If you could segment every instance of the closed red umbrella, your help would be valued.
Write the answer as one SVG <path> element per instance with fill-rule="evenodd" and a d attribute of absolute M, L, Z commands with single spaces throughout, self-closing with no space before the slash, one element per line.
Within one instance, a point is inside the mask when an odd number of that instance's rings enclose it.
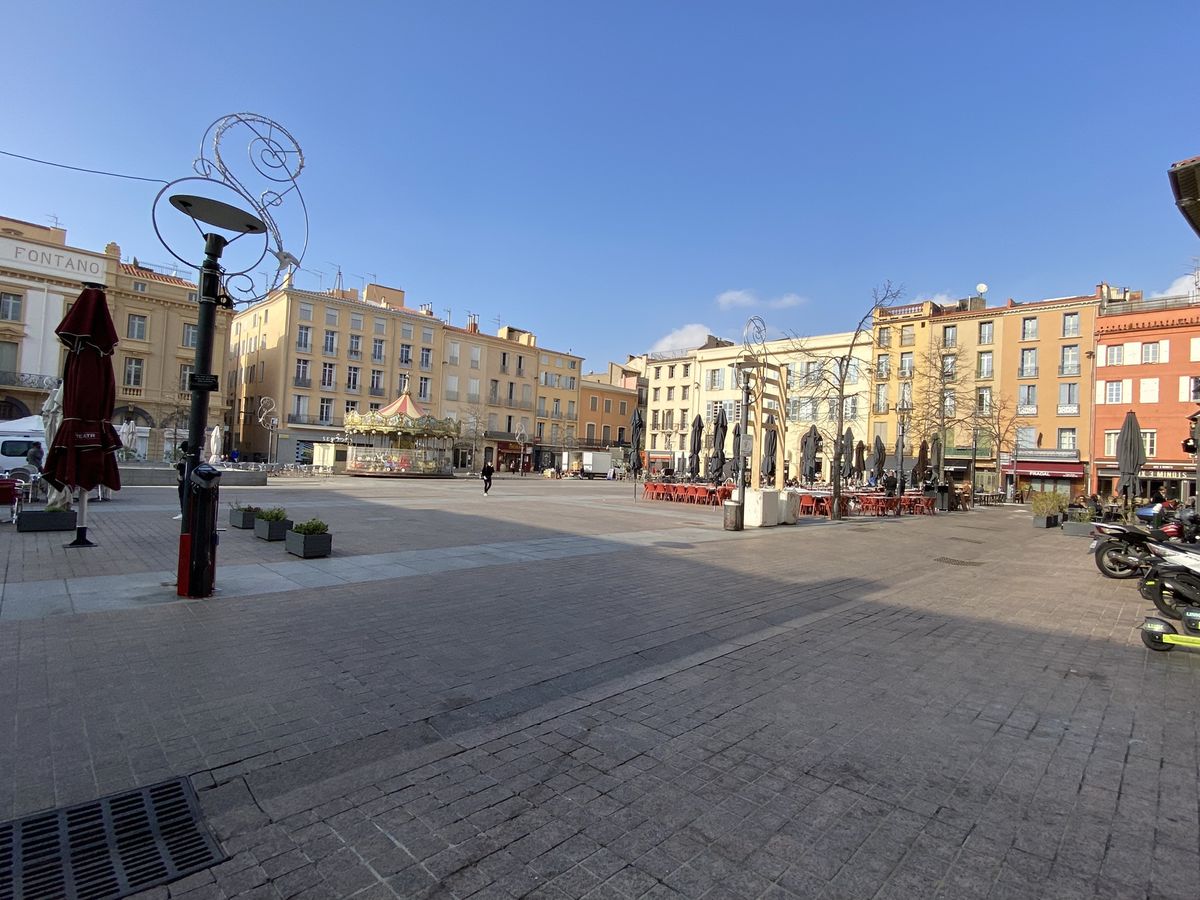
<path fill-rule="evenodd" d="M 115 402 L 115 380 L 111 358 L 118 339 L 102 288 L 87 286 L 55 331 L 68 352 L 64 370 L 63 419 L 55 435 L 45 463 L 44 477 L 58 489 L 81 489 L 77 546 L 89 546 L 86 537 L 86 494 L 100 484 L 119 491 L 120 477 L 115 454 L 122 445 L 111 418 Z"/>

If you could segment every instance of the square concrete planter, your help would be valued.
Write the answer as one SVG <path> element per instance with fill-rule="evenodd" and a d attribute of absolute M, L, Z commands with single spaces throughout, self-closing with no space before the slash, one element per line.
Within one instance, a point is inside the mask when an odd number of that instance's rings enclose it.
<path fill-rule="evenodd" d="M 800 497 L 798 493 L 786 490 L 779 493 L 779 524 L 796 524 L 798 518 Z"/>
<path fill-rule="evenodd" d="M 1090 536 L 1096 524 L 1092 522 L 1079 522 L 1067 521 L 1062 523 L 1061 527 L 1064 534 L 1075 536 Z"/>
<path fill-rule="evenodd" d="M 763 489 L 758 491 L 750 490 L 745 491 L 745 527 L 749 528 L 758 527 L 771 527 L 779 524 L 779 491 L 772 489 Z"/>
<path fill-rule="evenodd" d="M 256 510 L 244 509 L 230 509 L 229 522 L 232 527 L 247 530 L 254 529 L 256 518 Z"/>
<path fill-rule="evenodd" d="M 73 531 L 76 527 L 76 512 L 72 510 L 53 511 L 49 510 L 22 510 L 17 517 L 17 532 L 65 531 Z"/>
<path fill-rule="evenodd" d="M 285 539 L 285 547 L 288 553 L 304 558 L 314 558 L 330 556 L 331 551 L 332 535 L 328 532 L 321 534 L 300 534 L 288 529 Z"/>
<path fill-rule="evenodd" d="M 1033 527 L 1039 529 L 1047 529 L 1057 527 L 1059 523 L 1059 515 L 1051 515 L 1049 516 L 1038 516 L 1032 518 Z"/>
<path fill-rule="evenodd" d="M 268 541 L 285 541 L 286 534 L 293 524 L 291 520 L 271 521 L 256 518 L 254 522 L 255 537 Z"/>

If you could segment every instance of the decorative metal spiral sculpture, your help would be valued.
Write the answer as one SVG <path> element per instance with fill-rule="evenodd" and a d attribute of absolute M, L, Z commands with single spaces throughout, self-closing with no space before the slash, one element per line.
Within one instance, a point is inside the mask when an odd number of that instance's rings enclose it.
<path fill-rule="evenodd" d="M 308 213 L 296 181 L 304 167 L 303 153 L 295 138 L 283 126 L 254 112 L 225 115 L 211 124 L 202 138 L 200 152 L 193 165 L 196 175 L 179 179 L 165 186 L 155 198 L 152 210 L 153 224 L 159 240 L 172 256 L 194 269 L 200 269 L 199 262 L 176 251 L 163 235 L 158 222 L 159 203 L 187 183 L 207 183 L 233 192 L 266 226 L 262 250 L 251 264 L 223 270 L 223 290 L 230 303 L 249 304 L 265 297 L 279 286 L 287 268 L 300 266 L 308 246 Z M 276 218 L 285 205 L 294 206 L 303 231 L 292 245 L 300 250 L 296 253 L 285 249 L 283 235 Z M 252 274 L 269 254 L 273 259 L 276 269 L 262 290 L 258 290 Z M 248 165 L 237 156 L 226 157 L 222 151 L 239 144 L 246 139 Z"/>

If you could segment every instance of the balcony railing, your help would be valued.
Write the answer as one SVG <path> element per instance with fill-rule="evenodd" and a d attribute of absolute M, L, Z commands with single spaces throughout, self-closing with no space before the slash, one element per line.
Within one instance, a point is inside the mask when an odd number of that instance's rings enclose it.
<path fill-rule="evenodd" d="M 524 377 L 526 373 L 526 369 L 522 367 L 517 367 L 514 374 L 518 377 Z"/>
<path fill-rule="evenodd" d="M 401 357 L 398 361 L 398 365 L 405 367 L 410 367 L 412 363 L 411 357 L 407 358 Z"/>
<path fill-rule="evenodd" d="M 56 376 L 8 371 L 0 371 L 0 385 L 51 391 L 59 385 L 61 379 Z"/>
<path fill-rule="evenodd" d="M 326 356 L 336 357 L 338 354 L 336 347 L 332 348 L 324 347 L 322 353 Z"/>
<path fill-rule="evenodd" d="M 143 396 L 143 390 L 141 387 L 121 386 L 119 390 L 120 396 L 128 398 L 139 398 Z"/>
<path fill-rule="evenodd" d="M 1019 368 L 1018 373 L 1018 378 L 1035 378 L 1038 374 L 1038 366 L 1024 366 Z"/>
<path fill-rule="evenodd" d="M 446 390 L 444 393 L 444 399 L 448 401 L 457 401 L 459 397 L 459 392 L 456 390 Z"/>
<path fill-rule="evenodd" d="M 371 387 L 369 390 L 369 395 L 374 396 L 381 397 L 385 395 L 385 390 L 381 387 Z"/>
<path fill-rule="evenodd" d="M 990 380 L 994 377 L 992 369 L 984 370 L 981 369 L 976 371 L 975 376 L 977 380 Z"/>
<path fill-rule="evenodd" d="M 345 387 L 345 392 L 356 393 L 360 393 L 360 385 L 356 383 L 347 383 Z"/>
<path fill-rule="evenodd" d="M 505 374 L 510 374 L 510 368 L 509 364 L 504 364 L 502 363 L 499 367 L 500 373 Z"/>
<path fill-rule="evenodd" d="M 362 360 L 362 351 L 350 350 L 347 355 L 349 359 L 354 360 Z"/>
<path fill-rule="evenodd" d="M 878 415 L 887 414 L 889 410 L 889 404 L 886 402 L 874 404 L 872 408 L 874 413 Z"/>
<path fill-rule="evenodd" d="M 341 419 L 330 417 L 312 416 L 304 414 L 288 413 L 287 420 L 288 424 L 334 427 L 341 428 L 343 423 Z"/>
<path fill-rule="evenodd" d="M 1038 408 L 1036 404 L 1018 404 L 1016 408 L 1017 415 L 1022 416 L 1032 416 L 1037 414 Z"/>
<path fill-rule="evenodd" d="M 336 390 L 336 387 L 333 381 L 329 380 L 322 379 L 320 384 L 320 388 L 324 390 Z"/>
<path fill-rule="evenodd" d="M 466 402 L 472 404 L 478 404 L 480 401 L 480 395 L 476 393 L 475 394 L 469 393 L 466 396 Z"/>
<path fill-rule="evenodd" d="M 432 371 L 432 362 L 428 361 L 422 361 L 419 365 L 419 369 L 426 371 Z"/>
<path fill-rule="evenodd" d="M 312 349 L 311 342 L 305 342 L 297 341 L 296 346 L 296 350 L 299 352 L 310 353 Z"/>
<path fill-rule="evenodd" d="M 296 376 L 293 380 L 293 385 L 302 388 L 311 388 L 312 383 L 311 378 Z"/>
<path fill-rule="evenodd" d="M 1059 366 L 1058 373 L 1061 376 L 1076 376 L 1080 374 L 1080 363 L 1072 363 L 1070 364 L 1064 364 Z"/>
<path fill-rule="evenodd" d="M 900 339 L 900 346 L 911 346 L 915 344 L 915 335 L 911 334 L 903 334 L 902 332 Z"/>
<path fill-rule="evenodd" d="M 1057 415 L 1062 416 L 1075 416 L 1079 415 L 1079 404 L 1076 403 L 1072 404 L 1058 404 L 1056 411 Z"/>

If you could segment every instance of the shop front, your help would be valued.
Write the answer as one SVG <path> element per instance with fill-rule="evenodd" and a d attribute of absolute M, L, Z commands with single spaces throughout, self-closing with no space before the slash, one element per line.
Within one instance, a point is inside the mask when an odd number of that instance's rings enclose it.
<path fill-rule="evenodd" d="M 1006 483 L 1013 486 L 1015 491 L 1058 492 L 1069 496 L 1083 493 L 1086 487 L 1084 467 L 1083 463 L 1074 461 L 1059 461 L 1040 459 L 1019 459 L 1014 462 L 1010 459 L 1001 466 Z"/>
<path fill-rule="evenodd" d="M 647 470 L 650 475 L 660 475 L 669 470 L 673 470 L 674 453 L 670 451 L 664 451 L 649 450 L 645 451 L 647 464 Z"/>
<path fill-rule="evenodd" d="M 1195 494 L 1195 463 L 1191 460 L 1177 462 L 1161 462 L 1144 464 L 1140 470 L 1135 496 L 1142 497 L 1150 497 L 1156 490 L 1160 490 L 1167 499 L 1185 500 Z M 1115 494 L 1119 476 L 1115 461 L 1106 461 L 1099 464 L 1097 471 L 1097 492 L 1103 499 Z"/>

